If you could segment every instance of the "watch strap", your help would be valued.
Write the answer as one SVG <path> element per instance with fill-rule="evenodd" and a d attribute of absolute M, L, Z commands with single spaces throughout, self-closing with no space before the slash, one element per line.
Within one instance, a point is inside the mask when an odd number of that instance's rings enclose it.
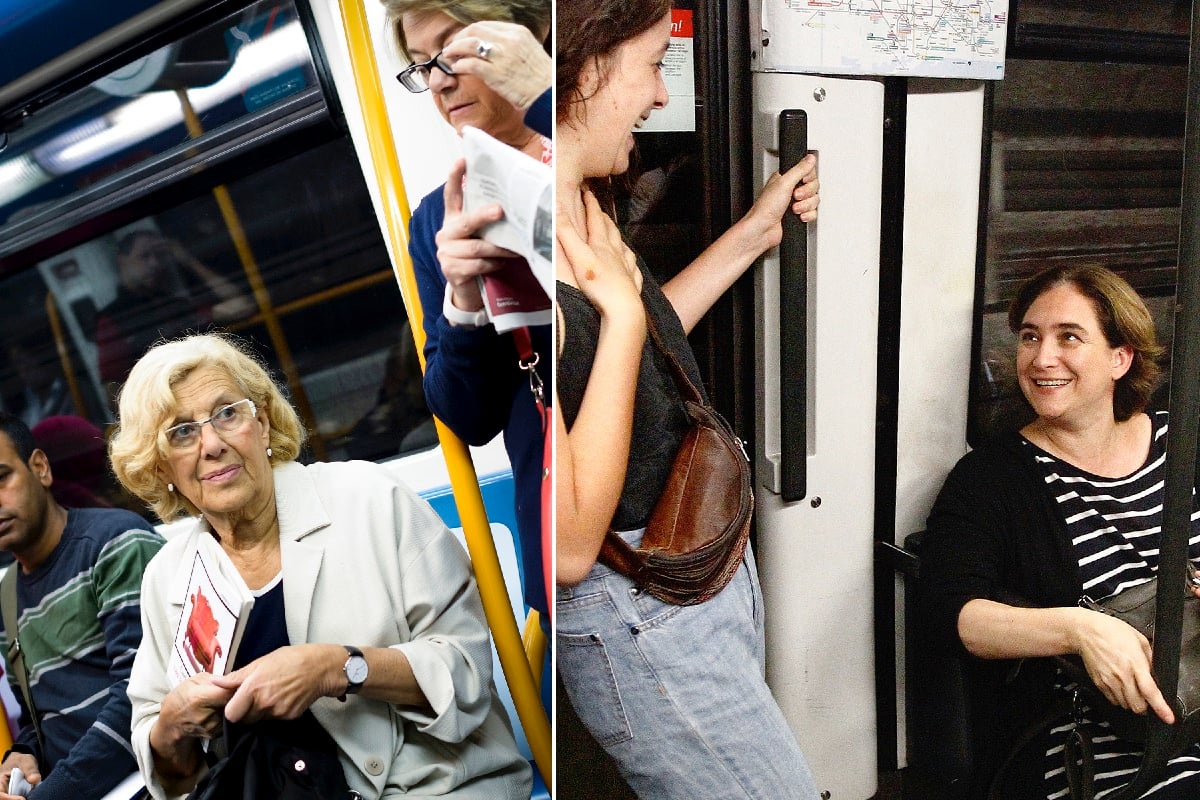
<path fill-rule="evenodd" d="M 447 282 L 445 289 L 442 313 L 446 320 L 455 326 L 465 326 L 477 328 L 486 326 L 489 322 L 486 310 L 482 308 L 476 311 L 465 311 L 453 305 L 453 287 Z"/>
<path fill-rule="evenodd" d="M 348 695 L 358 693 L 363 687 L 365 681 L 356 681 L 352 680 L 350 672 L 350 665 L 353 660 L 357 659 L 362 660 L 365 665 L 365 657 L 361 649 L 351 645 L 342 645 L 347 652 L 347 658 L 343 665 L 343 672 L 347 680 L 347 686 L 343 693 L 337 698 L 344 703 Z"/>

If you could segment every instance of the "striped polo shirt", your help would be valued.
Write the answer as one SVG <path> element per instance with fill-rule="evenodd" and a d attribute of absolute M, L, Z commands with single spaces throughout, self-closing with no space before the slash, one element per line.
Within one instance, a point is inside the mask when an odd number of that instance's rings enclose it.
<path fill-rule="evenodd" d="M 130 743 L 130 703 L 125 692 L 134 656 L 141 641 L 140 588 L 145 567 L 164 542 L 147 521 L 128 510 L 91 508 L 70 510 L 62 539 L 47 559 L 30 574 L 17 573 L 18 627 L 34 702 L 41 720 L 47 750 L 38 758 L 44 781 L 38 788 L 39 796 L 79 799 L 98 797 L 137 768 Z M 7 659 L 9 638 L 0 619 L 0 649 L 14 694 L 20 699 L 21 693 Z M 25 713 L 18 742 L 36 748 L 35 734 Z"/>

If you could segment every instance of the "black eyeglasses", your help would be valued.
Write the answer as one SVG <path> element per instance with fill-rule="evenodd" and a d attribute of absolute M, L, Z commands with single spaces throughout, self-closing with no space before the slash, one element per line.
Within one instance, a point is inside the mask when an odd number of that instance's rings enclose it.
<path fill-rule="evenodd" d="M 447 75 L 454 75 L 452 66 L 449 62 L 442 59 L 442 52 L 440 51 L 427 61 L 410 65 L 395 76 L 403 87 L 413 93 L 420 93 L 429 89 L 428 78 L 433 67 L 435 67 Z"/>

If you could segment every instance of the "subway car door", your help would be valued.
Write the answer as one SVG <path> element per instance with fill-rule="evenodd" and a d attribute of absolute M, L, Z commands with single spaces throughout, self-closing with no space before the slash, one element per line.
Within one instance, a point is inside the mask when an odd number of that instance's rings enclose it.
<path fill-rule="evenodd" d="M 864 800 L 875 795 L 877 783 L 872 578 L 881 175 L 884 88 L 882 82 L 762 71 L 765 47 L 755 52 L 752 123 L 755 186 L 810 151 L 816 151 L 822 188 L 819 221 L 805 227 L 785 219 L 785 242 L 768 254 L 756 275 L 756 469 L 758 560 L 766 607 L 768 680 L 814 771 L 818 787 L 837 798 Z"/>

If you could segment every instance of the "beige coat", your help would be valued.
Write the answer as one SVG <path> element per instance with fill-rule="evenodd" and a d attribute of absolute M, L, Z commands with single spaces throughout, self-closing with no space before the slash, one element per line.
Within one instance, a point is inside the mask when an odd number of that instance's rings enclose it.
<path fill-rule="evenodd" d="M 318 699 L 311 711 L 339 745 L 341 761 L 349 786 L 367 798 L 529 798 L 532 772 L 515 747 L 509 723 L 492 686 L 490 640 L 467 555 L 430 506 L 382 467 L 366 462 L 283 464 L 274 470 L 279 525 L 287 631 L 292 644 L 316 642 L 395 647 L 405 653 L 433 710 L 433 715 L 357 696 Z M 128 689 L 132 705 L 132 742 L 141 769 L 155 799 L 164 800 L 169 796 L 154 774 L 149 736 L 168 688 L 166 669 L 199 536 L 209 534 L 201 522 L 192 531 L 173 538 L 149 564 L 142 586 L 143 641 L 134 663 Z"/>

